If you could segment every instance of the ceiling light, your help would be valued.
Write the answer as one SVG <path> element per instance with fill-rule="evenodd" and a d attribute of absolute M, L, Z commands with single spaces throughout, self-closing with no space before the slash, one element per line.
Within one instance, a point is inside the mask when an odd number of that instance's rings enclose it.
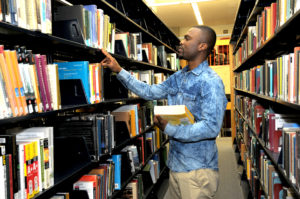
<path fill-rule="evenodd" d="M 193 10 L 196 18 L 197 20 L 198 25 L 203 25 L 202 17 L 201 17 L 198 5 L 197 3 L 191 3 L 192 5 Z"/>
<path fill-rule="evenodd" d="M 213 0 L 189 0 L 175 1 L 160 3 L 154 3 L 154 1 L 150 1 L 148 0 L 146 1 L 148 5 L 148 6 L 153 7 L 160 6 L 164 6 L 175 5 L 182 4 L 195 3 L 200 2 L 211 1 Z"/>

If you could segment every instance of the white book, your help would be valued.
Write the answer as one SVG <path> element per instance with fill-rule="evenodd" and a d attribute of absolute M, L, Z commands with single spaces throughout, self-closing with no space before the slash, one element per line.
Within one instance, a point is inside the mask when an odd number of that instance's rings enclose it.
<path fill-rule="evenodd" d="M 47 182 L 46 180 L 44 187 L 45 188 L 49 188 L 49 187 L 54 185 L 54 154 L 53 127 L 31 127 L 33 128 L 24 129 L 18 134 L 17 135 L 17 140 L 22 138 L 27 137 L 35 138 L 37 137 L 41 139 L 44 139 L 45 142 L 48 142 L 49 160 L 49 168 L 45 168 L 45 174 Z"/>
<path fill-rule="evenodd" d="M 18 149 L 19 158 L 18 156 L 19 165 L 19 175 L 20 189 L 18 193 L 20 199 L 26 199 L 27 195 L 27 190 L 25 188 L 25 184 L 24 167 L 24 147 L 25 143 L 17 143 Z"/>
<path fill-rule="evenodd" d="M 3 158 L 1 154 L 0 157 L 0 198 L 1 198 L 5 199 L 6 197 L 6 187 L 5 182 L 6 184 L 6 178 L 5 165 L 3 165 Z"/>
<path fill-rule="evenodd" d="M 30 30 L 36 30 L 38 29 L 37 16 L 36 8 L 36 4 L 35 0 L 27 0 L 25 1 L 26 3 L 26 14 L 27 28 Z"/>
<path fill-rule="evenodd" d="M 45 0 L 45 9 L 46 7 L 45 14 L 45 23 L 46 25 L 45 32 L 43 33 L 52 34 L 52 13 L 51 0 Z"/>
<path fill-rule="evenodd" d="M 88 194 L 89 198 L 90 199 L 94 199 L 94 190 L 93 183 L 95 182 L 87 181 L 78 181 L 74 183 L 73 186 L 73 190 L 86 190 Z"/>
<path fill-rule="evenodd" d="M 17 7 L 18 13 L 17 11 L 18 22 L 18 26 L 22 28 L 27 28 L 26 12 L 26 11 L 25 1 L 23 0 L 17 0 Z"/>
<path fill-rule="evenodd" d="M 104 46 L 104 13 L 102 9 L 97 9 L 98 26 L 98 31 L 99 37 L 98 42 L 98 46 L 101 50 Z"/>
<path fill-rule="evenodd" d="M 61 109 L 61 105 L 60 90 L 59 80 L 58 71 L 58 65 L 56 64 L 48 64 L 47 67 L 49 78 L 50 86 L 50 90 L 53 106 L 52 106 L 54 110 L 58 110 Z"/>

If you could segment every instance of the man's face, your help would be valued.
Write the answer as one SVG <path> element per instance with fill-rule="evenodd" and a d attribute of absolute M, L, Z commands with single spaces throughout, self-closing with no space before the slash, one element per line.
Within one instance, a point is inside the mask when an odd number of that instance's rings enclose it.
<path fill-rule="evenodd" d="M 179 57 L 185 59 L 189 61 L 194 59 L 198 54 L 201 50 L 202 49 L 198 46 L 202 44 L 201 40 L 202 40 L 201 30 L 197 28 L 192 28 L 188 30 L 188 31 L 185 35 L 183 40 L 180 43 L 179 50 L 178 48 L 178 53 Z"/>

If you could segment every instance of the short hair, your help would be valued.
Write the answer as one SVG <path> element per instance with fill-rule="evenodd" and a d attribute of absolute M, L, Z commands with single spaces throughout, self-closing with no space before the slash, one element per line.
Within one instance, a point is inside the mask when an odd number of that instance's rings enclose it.
<path fill-rule="evenodd" d="M 197 28 L 201 30 L 205 33 L 205 36 L 208 47 L 207 52 L 207 56 L 211 53 L 214 48 L 216 41 L 216 34 L 214 30 L 208 26 L 202 25 L 196 25 L 198 26 L 194 26 L 192 27 Z"/>

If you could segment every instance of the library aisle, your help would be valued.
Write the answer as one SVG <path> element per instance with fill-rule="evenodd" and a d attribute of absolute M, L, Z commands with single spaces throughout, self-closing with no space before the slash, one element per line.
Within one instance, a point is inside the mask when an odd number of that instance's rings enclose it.
<path fill-rule="evenodd" d="M 240 174 L 242 172 L 238 166 L 237 161 L 233 147 L 231 142 L 232 138 L 230 137 L 217 137 L 217 143 L 219 154 L 219 166 L 220 178 L 220 182 L 217 194 L 215 199 L 244 199 L 247 194 L 243 192 L 244 183 L 241 179 Z M 162 184 L 157 194 L 157 199 L 162 199 L 166 191 L 168 181 L 166 180 Z"/>

